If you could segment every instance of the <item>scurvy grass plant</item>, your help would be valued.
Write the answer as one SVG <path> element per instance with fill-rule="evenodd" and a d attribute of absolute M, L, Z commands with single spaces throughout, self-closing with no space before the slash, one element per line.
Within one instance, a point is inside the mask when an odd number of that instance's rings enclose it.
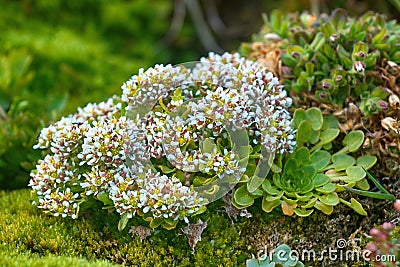
<path fill-rule="evenodd" d="M 239 186 L 233 196 L 233 204 L 238 208 L 244 208 L 253 204 L 255 199 L 262 198 L 262 209 L 266 212 L 270 212 L 276 207 L 280 207 L 285 215 L 309 216 L 316 209 L 326 214 L 332 214 L 335 205 L 342 203 L 350 207 L 362 215 L 367 215 L 361 204 L 354 197 L 348 201 L 340 197 L 340 192 L 347 190 L 370 197 L 394 199 L 394 196 L 389 195 L 385 189 L 377 185 L 383 193 L 369 192 L 370 186 L 366 178 L 370 177 L 375 184 L 377 182 L 365 171 L 372 167 L 377 161 L 376 156 L 366 155 L 356 157 L 348 154 L 358 151 L 364 140 L 364 133 L 359 130 L 351 132 L 345 136 L 340 146 L 333 147 L 333 143 L 339 135 L 338 120 L 332 116 L 323 116 L 321 111 L 314 107 L 306 110 L 298 109 L 294 112 L 293 126 L 296 131 L 296 138 L 297 146 L 294 152 L 290 154 L 282 154 L 277 156 L 271 167 L 272 172 L 268 174 L 267 179 L 259 179 L 259 182 L 254 182 L 254 179 L 243 179 L 239 182 Z M 251 154 L 254 159 L 261 155 L 256 151 Z"/>
<path fill-rule="evenodd" d="M 150 222 L 150 227 L 174 228 L 179 220 L 188 221 L 189 217 L 203 212 L 207 203 L 224 195 L 240 180 L 247 167 L 250 152 L 256 148 L 270 154 L 292 152 L 295 144 L 291 117 L 287 109 L 292 103 L 274 76 L 256 63 L 242 58 L 237 54 L 226 53 L 222 56 L 213 54 L 188 69 L 184 66 L 158 65 L 145 71 L 141 70 L 122 86 L 122 98 L 115 97 L 99 104 L 90 104 L 76 113 L 64 118 L 41 131 L 36 148 L 46 149 L 48 153 L 32 172 L 29 184 L 38 197 L 34 203 L 46 212 L 57 216 L 77 218 L 81 204 L 93 198 L 100 200 L 110 209 L 115 209 L 121 216 L 119 229 L 123 229 L 130 217 L 139 216 Z"/>

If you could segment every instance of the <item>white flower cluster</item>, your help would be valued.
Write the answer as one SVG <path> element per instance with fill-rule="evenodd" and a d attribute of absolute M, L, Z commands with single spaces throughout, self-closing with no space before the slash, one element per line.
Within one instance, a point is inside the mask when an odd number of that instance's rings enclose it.
<path fill-rule="evenodd" d="M 99 104 L 90 104 L 67 117 L 42 130 L 34 149 L 48 149 L 49 154 L 38 163 L 36 170 L 32 171 L 29 184 L 38 196 L 38 207 L 57 216 L 76 218 L 80 203 L 91 197 L 109 196 L 117 212 L 130 218 L 137 215 L 156 220 L 186 220 L 207 203 L 191 185 L 194 172 L 198 172 L 205 181 L 245 172 L 245 168 L 239 166 L 240 158 L 228 142 L 230 132 L 247 130 L 254 144 L 259 143 L 273 153 L 291 152 L 295 143 L 290 114 L 287 110 L 291 102 L 277 79 L 256 63 L 245 59 L 236 54 L 215 55 L 211 53 L 208 58 L 204 58 L 190 69 L 184 66 L 158 65 L 145 71 L 141 70 L 123 85 L 121 99 L 115 97 Z"/>
<path fill-rule="evenodd" d="M 122 215 L 126 213 L 130 217 L 138 212 L 155 219 L 166 218 L 187 220 L 187 216 L 196 212 L 202 205 L 202 199 L 198 197 L 196 192 L 185 186 L 175 177 L 170 178 L 164 175 L 152 174 L 145 161 L 147 153 L 141 129 L 135 128 L 135 122 L 121 115 L 121 103 L 113 104 L 119 99 L 111 99 L 106 102 L 88 105 L 84 108 L 79 108 L 77 113 L 64 118 L 41 131 L 36 148 L 48 149 L 50 153 L 36 166 L 36 170 L 32 171 L 29 184 L 36 193 L 38 198 L 37 206 L 47 212 L 57 216 L 76 218 L 79 208 L 79 204 L 91 195 L 96 196 L 101 193 L 108 193 L 118 213 Z M 126 165 L 130 162 L 143 162 L 142 169 L 129 170 Z M 126 154 L 130 155 L 127 160 Z M 146 169 L 148 174 L 144 175 Z"/>
<path fill-rule="evenodd" d="M 199 207 L 203 205 L 203 200 L 197 196 L 197 193 L 181 183 L 178 178 L 165 176 L 158 173 L 154 173 L 150 170 L 143 174 L 139 175 L 133 179 L 129 176 L 129 171 L 126 169 L 116 176 L 111 186 L 110 197 L 112 199 L 117 211 L 121 215 L 127 213 L 128 218 L 132 218 L 137 212 L 142 212 L 146 218 L 150 214 L 153 219 L 171 219 L 175 220 L 182 219 L 188 222 L 188 216 L 196 212 Z"/>

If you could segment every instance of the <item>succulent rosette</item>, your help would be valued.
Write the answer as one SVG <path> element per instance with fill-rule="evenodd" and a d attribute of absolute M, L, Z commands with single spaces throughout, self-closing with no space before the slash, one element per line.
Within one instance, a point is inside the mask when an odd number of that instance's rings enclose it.
<path fill-rule="evenodd" d="M 149 221 L 151 227 L 163 226 L 168 229 L 175 227 L 179 220 L 184 220 L 205 210 L 206 204 L 221 197 L 233 188 L 242 177 L 256 174 L 260 168 L 252 165 L 251 151 L 261 150 L 270 155 L 292 152 L 295 144 L 291 117 L 287 109 L 291 104 L 291 100 L 273 75 L 264 68 L 235 54 L 211 55 L 194 63 L 175 66 L 169 65 L 157 65 L 146 70 L 142 69 L 123 84 L 121 98 L 114 97 L 100 104 L 92 104 L 42 130 L 36 148 L 47 149 L 48 155 L 38 163 L 36 170 L 32 171 L 29 184 L 36 193 L 38 207 L 56 216 L 77 218 L 80 203 L 92 198 L 100 200 L 109 208 L 114 208 L 121 217 L 119 228 L 123 229 L 130 218 L 140 216 Z"/>

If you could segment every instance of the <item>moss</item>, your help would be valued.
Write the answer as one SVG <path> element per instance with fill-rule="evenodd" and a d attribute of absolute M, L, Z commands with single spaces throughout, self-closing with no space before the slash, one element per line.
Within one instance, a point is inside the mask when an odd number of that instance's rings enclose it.
<path fill-rule="evenodd" d="M 188 244 L 186 236 L 182 234 L 181 229 L 185 224 L 179 225 L 177 229 L 170 231 L 156 229 L 152 236 L 141 243 L 139 237 L 131 237 L 129 233 L 129 225 L 122 233 L 117 230 L 119 216 L 100 209 L 96 212 L 83 212 L 82 216 L 76 220 L 59 218 L 47 216 L 30 204 L 30 195 L 28 190 L 21 190 L 8 192 L 0 191 L 0 233 L 0 255 L 4 256 L 5 265 L 15 266 L 29 258 L 33 266 L 39 265 L 40 262 L 47 262 L 51 267 L 53 262 L 58 262 L 62 266 L 72 265 L 87 266 L 96 259 L 106 260 L 110 262 L 132 266 L 238 266 L 243 265 L 247 257 L 245 240 L 241 238 L 239 231 L 240 227 L 232 228 L 231 221 L 223 214 L 205 214 L 209 219 L 208 226 L 202 235 L 202 241 L 198 243 L 193 254 Z M 88 203 L 87 205 L 97 205 L 97 203 Z M 141 223 L 135 220 L 134 224 Z"/>
<path fill-rule="evenodd" d="M 40 267 L 65 266 L 88 267 L 94 266 L 99 267 L 105 267 L 118 266 L 109 262 L 101 260 L 89 261 L 85 259 L 79 257 L 57 256 L 51 255 L 40 257 L 40 256 L 29 253 L 18 255 L 14 255 L 4 254 L 0 252 L 0 265 L 10 267 Z"/>
<path fill-rule="evenodd" d="M 367 217 L 356 215 L 349 209 L 342 207 L 329 216 L 317 212 L 306 218 L 282 217 L 281 212 L 263 213 L 257 204 L 248 209 L 253 215 L 251 219 L 241 218 L 234 225 L 224 212 L 217 212 L 222 209 L 223 202 L 219 201 L 211 204 L 208 211 L 200 216 L 203 221 L 208 220 L 208 226 L 202 234 L 202 239 L 197 245 L 193 254 L 188 244 L 187 237 L 181 232 L 186 223 L 181 223 L 172 231 L 157 229 L 142 243 L 138 236 L 132 237 L 129 233 L 130 226 L 144 224 L 139 220 L 131 221 L 123 232 L 118 232 L 117 227 L 119 216 L 93 206 L 101 203 L 86 203 L 86 208 L 77 220 L 59 218 L 47 216 L 30 204 L 30 195 L 28 189 L 8 192 L 0 191 L 0 266 L 19 266 L 20 262 L 28 262 L 26 266 L 52 266 L 53 262 L 60 266 L 101 266 L 110 263 L 132 266 L 245 266 L 246 259 L 256 256 L 259 252 L 275 248 L 280 244 L 285 243 L 295 250 L 313 249 L 318 252 L 330 248 L 335 249 L 337 240 L 341 238 L 349 241 L 353 238 L 362 238 L 355 241 L 356 248 L 362 249 L 368 241 L 362 233 L 368 233 L 371 224 L 377 224 Z M 307 266 L 367 266 L 365 261 L 356 262 L 330 261 L 328 257 L 324 262 L 303 261 Z M 396 228 L 394 236 L 399 236 L 399 228 Z"/>

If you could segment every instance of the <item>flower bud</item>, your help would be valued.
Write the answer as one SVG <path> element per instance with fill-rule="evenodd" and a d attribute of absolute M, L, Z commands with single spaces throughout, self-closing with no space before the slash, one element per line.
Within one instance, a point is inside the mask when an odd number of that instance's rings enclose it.
<path fill-rule="evenodd" d="M 338 83 L 340 83 L 344 80 L 343 79 L 342 75 L 337 75 L 336 78 L 336 82 Z"/>
<path fill-rule="evenodd" d="M 394 228 L 394 224 L 393 224 L 389 222 L 384 222 L 382 225 L 382 229 L 387 232 L 389 232 L 393 230 Z"/>
<path fill-rule="evenodd" d="M 365 70 L 365 63 L 360 61 L 356 61 L 353 66 L 354 70 L 358 72 L 361 72 Z"/>
<path fill-rule="evenodd" d="M 322 87 L 325 89 L 329 89 L 331 84 L 330 83 L 325 81 L 326 82 L 322 82 Z"/>
<path fill-rule="evenodd" d="M 377 245 L 373 242 L 371 242 L 367 244 L 366 249 L 372 252 L 376 252 L 378 249 Z"/>
<path fill-rule="evenodd" d="M 391 95 L 390 95 L 388 99 L 389 105 L 393 108 L 400 108 L 400 100 L 398 96 L 394 94 L 393 94 Z"/>
<path fill-rule="evenodd" d="M 337 34 L 332 34 L 330 37 L 330 41 L 333 42 L 335 42 L 337 40 L 338 36 Z"/>
<path fill-rule="evenodd" d="M 400 199 L 397 199 L 394 204 L 394 208 L 398 211 L 400 212 Z"/>
<path fill-rule="evenodd" d="M 295 51 L 290 55 L 294 58 L 298 58 L 300 55 L 300 53 L 296 51 Z"/>

